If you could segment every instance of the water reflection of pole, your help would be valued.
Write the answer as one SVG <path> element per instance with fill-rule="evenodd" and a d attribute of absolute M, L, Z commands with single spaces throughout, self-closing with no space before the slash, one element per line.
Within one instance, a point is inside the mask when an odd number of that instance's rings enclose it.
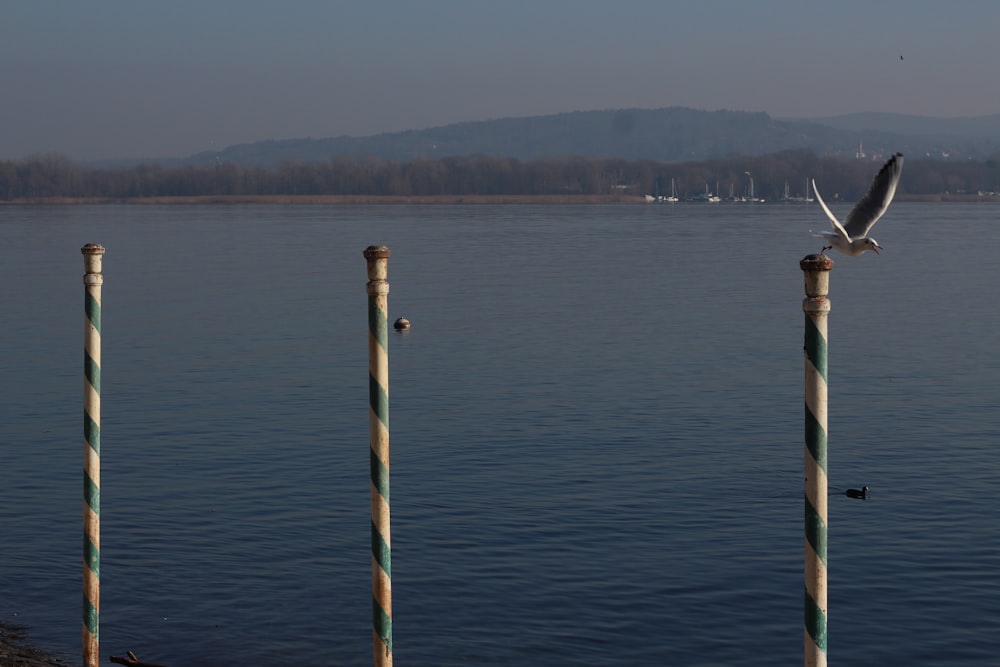
<path fill-rule="evenodd" d="M 84 374 L 84 434 L 83 469 L 84 474 L 83 533 L 83 601 L 82 654 L 84 667 L 96 667 L 99 663 L 99 631 L 100 591 L 99 571 L 100 557 L 100 427 L 101 401 L 100 397 L 101 327 L 102 258 L 106 249 L 100 245 L 91 243 L 80 249 L 84 256 L 85 272 L 83 280 L 85 288 Z"/>
<path fill-rule="evenodd" d="M 799 262 L 804 273 L 806 297 L 803 302 L 805 317 L 804 349 L 805 353 L 805 442 L 804 465 L 805 478 L 804 549 L 804 666 L 809 667 L 825 667 L 827 663 L 827 542 L 828 510 L 827 444 L 828 397 L 827 376 L 827 337 L 830 303 L 827 297 L 829 289 L 829 276 L 834 264 L 826 255 L 809 255 Z"/>
<path fill-rule="evenodd" d="M 390 288 L 387 279 L 387 263 L 391 253 L 386 246 L 370 246 L 363 252 L 367 262 L 368 283 L 369 361 L 369 398 L 371 529 L 373 613 L 373 650 L 375 667 L 392 667 L 391 549 L 390 516 L 388 389 L 388 330 L 387 297 Z"/>

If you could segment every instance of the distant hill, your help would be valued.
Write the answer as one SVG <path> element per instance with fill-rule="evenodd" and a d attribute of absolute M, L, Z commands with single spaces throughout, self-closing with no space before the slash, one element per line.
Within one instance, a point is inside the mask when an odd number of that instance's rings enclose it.
<path fill-rule="evenodd" d="M 572 156 L 677 162 L 710 159 L 735 155 L 754 156 L 804 148 L 822 156 L 830 155 L 854 158 L 862 144 L 869 157 L 901 151 L 909 155 L 956 159 L 982 159 L 1000 149 L 1000 116 L 965 119 L 937 119 L 891 114 L 855 114 L 822 119 L 776 119 L 762 112 L 696 110 L 682 107 L 588 111 L 459 123 L 431 128 L 358 137 L 345 136 L 316 139 L 271 140 L 232 146 L 221 151 L 203 152 L 184 159 L 159 161 L 163 165 L 229 163 L 244 166 L 276 167 L 285 162 L 325 162 L 342 158 L 375 157 L 399 162 L 455 156 L 486 155 L 526 160 Z"/>
<path fill-rule="evenodd" d="M 868 130 L 915 136 L 964 137 L 975 138 L 1000 137 L 1000 114 L 976 117 L 961 117 L 937 118 L 891 113 L 864 112 L 822 118 L 804 119 L 786 119 L 790 122 L 811 122 L 841 130 L 858 132 Z"/>

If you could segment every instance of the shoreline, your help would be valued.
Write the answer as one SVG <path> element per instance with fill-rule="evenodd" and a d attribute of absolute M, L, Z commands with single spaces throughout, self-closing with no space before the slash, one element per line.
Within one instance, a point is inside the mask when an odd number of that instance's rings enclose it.
<path fill-rule="evenodd" d="M 47 653 L 31 642 L 24 627 L 10 624 L 0 621 L 0 666 L 5 667 L 70 667 L 70 663 L 66 662 Z"/>
<path fill-rule="evenodd" d="M 606 195 L 444 195 L 422 196 L 372 195 L 205 195 L 197 196 L 144 197 L 127 198 L 95 197 L 56 197 L 0 201 L 0 205 L 102 205 L 115 204 L 136 205 L 161 204 L 193 205 L 216 204 L 224 205 L 243 204 L 371 205 L 426 204 L 473 204 L 477 205 L 526 204 L 625 204 L 646 203 L 643 196 Z"/>
<path fill-rule="evenodd" d="M 0 207 L 7 205 L 253 205 L 265 204 L 278 205 L 467 205 L 574 204 L 590 205 L 601 204 L 656 204 L 645 200 L 644 196 L 614 194 L 610 195 L 442 195 L 420 196 L 376 195 L 219 195 L 115 198 L 109 197 L 53 197 L 26 199 L 0 200 Z M 951 194 L 923 195 L 896 195 L 896 201 L 938 203 L 975 202 L 987 204 L 1000 203 L 1000 197 L 974 194 Z M 785 202 L 777 200 L 762 205 L 800 205 L 804 202 Z M 702 202 L 676 202 L 680 204 L 699 204 Z M 723 202 L 718 204 L 734 204 L 746 202 Z"/>

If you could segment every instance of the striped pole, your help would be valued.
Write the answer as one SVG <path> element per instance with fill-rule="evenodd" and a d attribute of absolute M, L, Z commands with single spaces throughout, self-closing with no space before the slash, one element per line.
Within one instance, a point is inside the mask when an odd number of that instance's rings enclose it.
<path fill-rule="evenodd" d="M 106 250 L 102 245 L 90 243 L 82 247 L 86 272 L 83 279 L 85 287 L 84 381 L 83 514 L 83 596 L 82 651 L 84 667 L 97 667 L 99 660 L 99 634 L 100 586 L 99 575 L 100 553 L 100 404 L 101 326 L 102 258 Z"/>
<path fill-rule="evenodd" d="M 369 396 L 371 531 L 373 614 L 373 643 L 374 665 L 378 667 L 392 667 L 391 549 L 390 528 L 389 440 L 388 417 L 388 330 L 387 297 L 390 288 L 387 279 L 387 266 L 390 250 L 384 246 L 370 246 L 363 252 L 367 262 L 368 281 L 367 286 L 368 300 Z"/>
<path fill-rule="evenodd" d="M 822 254 L 806 256 L 799 264 L 804 273 L 806 297 L 803 302 L 805 317 L 804 349 L 805 353 L 805 442 L 804 463 L 805 481 L 804 524 L 805 539 L 804 550 L 804 666 L 809 667 L 825 667 L 827 663 L 827 551 L 828 503 L 827 446 L 828 393 L 827 378 L 827 330 L 830 302 L 827 297 L 829 289 L 829 276 L 835 262 L 828 257 Z"/>

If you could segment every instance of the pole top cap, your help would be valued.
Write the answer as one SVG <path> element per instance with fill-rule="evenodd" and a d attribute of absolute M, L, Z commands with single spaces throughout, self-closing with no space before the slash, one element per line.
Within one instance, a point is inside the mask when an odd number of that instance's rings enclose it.
<path fill-rule="evenodd" d="M 373 296 L 377 294 L 388 294 L 387 271 L 388 259 L 391 254 L 389 248 L 383 245 L 378 246 L 370 246 L 363 252 L 364 256 L 367 261 L 367 271 L 369 282 L 369 294 Z"/>
<path fill-rule="evenodd" d="M 386 246 L 382 245 L 377 246 L 373 245 L 368 247 L 364 252 L 364 256 L 367 260 L 386 259 L 390 257 L 391 253 L 390 249 Z"/>
<path fill-rule="evenodd" d="M 800 261 L 800 268 L 804 271 L 828 271 L 832 270 L 834 263 L 831 258 L 824 254 L 809 254 Z"/>
<path fill-rule="evenodd" d="M 85 281 L 89 284 L 101 284 L 96 280 L 103 280 L 99 276 L 102 271 L 102 259 L 106 249 L 102 245 L 95 243 L 89 243 L 81 248 L 84 259 L 84 265 L 86 274 Z"/>
<path fill-rule="evenodd" d="M 102 255 L 105 253 L 105 249 L 102 245 L 95 243 L 88 243 L 81 248 L 82 254 L 87 255 Z"/>

